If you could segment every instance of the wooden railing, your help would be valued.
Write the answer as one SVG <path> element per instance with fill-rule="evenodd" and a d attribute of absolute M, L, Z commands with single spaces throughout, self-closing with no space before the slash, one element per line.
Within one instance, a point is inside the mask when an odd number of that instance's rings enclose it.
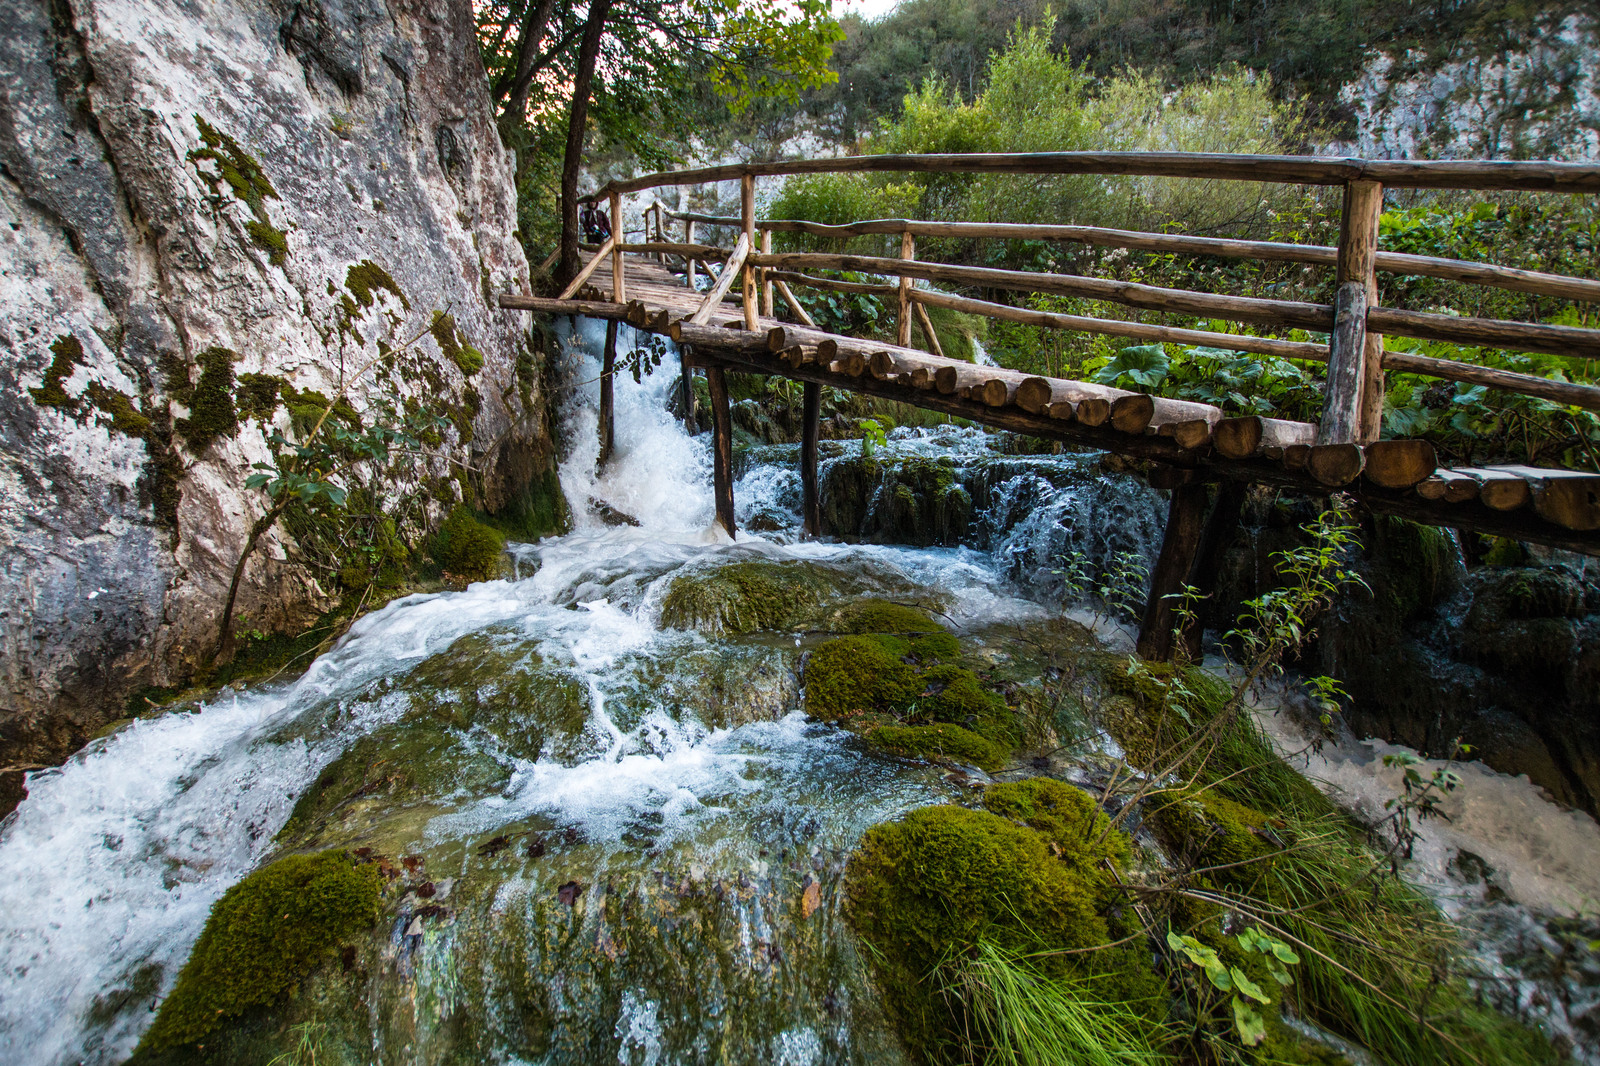
<path fill-rule="evenodd" d="M 1385 369 L 1402 370 L 1600 410 L 1600 388 L 1384 348 L 1384 335 L 1582 358 L 1600 358 L 1600 330 L 1380 307 L 1376 275 L 1381 272 L 1497 287 L 1568 300 L 1600 303 L 1600 281 L 1499 265 L 1381 251 L 1377 247 L 1384 188 L 1538 191 L 1590 195 L 1600 193 L 1600 165 L 1546 162 L 1398 161 L 1173 153 L 1037 153 L 852 157 L 739 164 L 648 175 L 610 183 L 590 199 L 609 198 L 612 219 L 621 220 L 623 195 L 662 187 L 739 180 L 741 213 L 736 217 L 672 211 L 656 199 L 646 206 L 645 242 L 608 241 L 562 297 L 569 297 L 606 256 L 611 260 L 614 302 L 627 301 L 624 252 L 685 259 L 687 283 L 693 287 L 698 263 L 727 262 L 705 312 L 741 277 L 745 326 L 754 331 L 779 294 L 804 324 L 812 324 L 789 285 L 877 295 L 897 305 L 897 344 L 909 347 L 914 319 L 939 355 L 927 308 L 934 307 L 1037 325 L 1152 341 L 1169 341 L 1327 363 L 1328 368 L 1317 444 L 1370 443 L 1380 436 Z M 1132 231 L 1080 225 L 1040 225 L 881 219 L 837 225 L 755 218 L 755 179 L 803 173 L 886 172 L 1142 176 L 1344 186 L 1339 244 L 1331 247 Z M 1050 240 L 1142 251 L 1298 263 L 1335 269 L 1337 287 L 1332 305 L 1200 292 L 1077 275 L 1000 269 L 917 260 L 917 237 Z M 1137 309 L 1329 334 L 1329 344 L 1037 311 L 915 286 L 919 280 L 971 287 L 1082 297 Z M 838 238 L 899 234 L 900 257 L 771 251 L 775 231 Z M 695 226 L 729 227 L 740 234 L 733 249 L 695 243 Z M 848 271 L 893 278 L 891 283 L 854 282 L 819 276 L 814 271 Z M 685 226 L 681 243 L 665 239 L 667 217 Z"/>

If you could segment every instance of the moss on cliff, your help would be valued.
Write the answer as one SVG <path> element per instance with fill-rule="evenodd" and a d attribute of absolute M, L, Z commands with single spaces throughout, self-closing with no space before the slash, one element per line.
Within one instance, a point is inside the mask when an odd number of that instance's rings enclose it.
<path fill-rule="evenodd" d="M 434 311 L 429 330 L 444 356 L 451 360 L 465 376 L 475 375 L 482 369 L 484 358 L 481 352 L 467 343 L 465 336 L 458 329 L 453 315 L 440 311 Z"/>
<path fill-rule="evenodd" d="M 442 570 L 454 576 L 471 580 L 489 580 L 499 575 L 501 557 L 505 548 L 505 540 L 502 534 L 480 520 L 467 505 L 462 504 L 455 507 L 430 540 L 429 552 Z"/>
<path fill-rule="evenodd" d="M 390 274 L 380 266 L 368 260 L 364 259 L 347 269 L 345 288 L 349 291 L 357 305 L 362 308 L 371 308 L 375 302 L 375 291 L 386 290 L 398 298 L 403 308 L 409 310 L 410 304 L 406 296 Z"/>
<path fill-rule="evenodd" d="M 210 1033 L 250 1009 L 273 1002 L 337 951 L 338 945 L 372 926 L 380 912 L 381 878 L 376 865 L 353 866 L 350 857 L 340 850 L 311 855 L 291 855 L 264 867 L 234 886 L 214 905 L 205 928 L 173 990 L 141 1042 L 135 1057 L 205 1040 Z"/>
<path fill-rule="evenodd" d="M 72 334 L 62 334 L 50 346 L 53 358 L 40 387 L 28 389 L 37 406 L 61 408 L 71 414 L 77 410 L 77 400 L 66 393 L 64 383 L 83 362 L 84 354 L 81 343 Z"/>
<path fill-rule="evenodd" d="M 190 151 L 186 156 L 202 179 L 212 188 L 214 196 L 220 196 L 225 185 L 234 197 L 248 208 L 254 218 L 244 224 L 250 242 L 266 252 L 272 265 L 281 265 L 288 256 L 286 233 L 272 224 L 265 205 L 267 199 L 279 199 L 276 191 L 257 161 L 232 138 L 218 130 L 197 113 L 195 120 L 203 146 Z"/>

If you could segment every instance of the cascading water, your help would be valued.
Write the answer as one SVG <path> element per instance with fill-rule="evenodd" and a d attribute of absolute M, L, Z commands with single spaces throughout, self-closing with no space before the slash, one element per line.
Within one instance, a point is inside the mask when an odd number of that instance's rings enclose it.
<path fill-rule="evenodd" d="M 712 1061 L 798 1063 L 899 1061 L 840 910 L 842 860 L 868 825 L 958 794 L 960 778 L 868 755 L 850 735 L 804 718 L 794 670 L 803 634 L 735 634 L 661 626 L 672 583 L 737 563 L 781 561 L 832 602 L 866 594 L 934 600 L 978 650 L 998 663 L 1018 647 L 1014 629 L 1049 619 L 1061 553 L 1153 552 L 1161 522 L 1159 499 L 1130 480 L 1108 481 L 1093 458 L 1002 455 L 976 430 L 897 431 L 884 455 L 940 463 L 972 506 L 959 538 L 941 548 L 801 542 L 793 448 L 754 449 L 736 488 L 741 522 L 765 530 L 730 542 L 707 534 L 712 512 L 707 441 L 686 436 L 664 403 L 676 376 L 670 361 L 639 385 L 618 376 L 616 455 L 596 474 L 597 323 L 566 333 L 563 482 L 576 522 L 570 535 L 515 547 L 516 579 L 399 600 L 362 620 L 296 682 L 259 684 L 133 723 L 29 781 L 30 798 L 0 828 L 0 1059 L 17 1064 L 112 1063 L 129 1054 L 198 937 L 212 902 L 277 849 L 369 848 L 393 865 L 387 931 L 344 965 L 361 978 L 361 997 L 322 995 L 315 981 L 297 995 L 294 1021 L 381 1062 L 473 1061 L 670 1063 Z M 886 516 L 905 496 L 884 481 L 865 509 Z M 1527 821 L 1571 818 L 1550 805 L 1528 805 Z M 641 524 L 611 525 L 595 500 Z"/>

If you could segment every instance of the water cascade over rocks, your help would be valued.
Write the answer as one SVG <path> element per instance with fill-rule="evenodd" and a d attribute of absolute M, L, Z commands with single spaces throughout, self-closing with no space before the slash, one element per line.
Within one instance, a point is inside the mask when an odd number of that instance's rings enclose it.
<path fill-rule="evenodd" d="M 1061 629 L 1058 567 L 1064 553 L 1149 555 L 1160 539 L 1160 497 L 1091 456 L 1019 456 L 970 429 L 897 434 L 869 463 L 847 442 L 828 460 L 827 485 L 857 477 L 864 494 L 829 504 L 857 543 L 800 541 L 793 448 L 751 449 L 736 488 L 744 531 L 736 543 L 712 536 L 707 439 L 687 437 L 666 403 L 677 377 L 671 356 L 640 384 L 617 378 L 617 452 L 602 473 L 594 469 L 598 335 L 587 322 L 563 334 L 567 456 L 560 471 L 575 521 L 570 534 L 512 548 L 505 579 L 399 600 L 361 620 L 299 679 L 251 685 L 131 723 L 29 781 L 30 796 L 0 830 L 0 1060 L 32 1066 L 120 1062 L 133 1051 L 198 938 L 211 905 L 251 870 L 282 854 L 344 848 L 379 865 L 386 884 L 380 925 L 277 1002 L 218 1032 L 212 1053 L 237 1062 L 267 1062 L 302 1040 L 380 1062 L 897 1063 L 902 1055 L 869 986 L 861 949 L 843 921 L 840 886 L 844 860 L 867 827 L 917 807 L 967 796 L 977 774 L 876 756 L 853 735 L 801 714 L 800 660 L 840 606 L 875 597 L 938 611 L 972 653 L 1019 686 L 1041 670 L 1028 650 Z M 785 595 L 735 610 L 700 590 L 731 571 L 784 574 Z M 1600 845 L 1593 822 L 1532 798 L 1520 809 L 1527 834 Z M 1110 757 L 1095 729 L 1061 730 L 1075 741 L 1049 762 L 1052 773 L 1091 783 Z M 957 497 L 917 548 L 883 542 L 930 498 L 920 485 Z M 1558 869 L 1543 896 L 1578 914 L 1590 881 Z M 1465 807 L 1447 846 L 1484 855 L 1477 813 Z M 1512 892 L 1497 903 L 1532 916 L 1541 899 Z M 1543 996 L 1554 978 L 1522 975 Z"/>

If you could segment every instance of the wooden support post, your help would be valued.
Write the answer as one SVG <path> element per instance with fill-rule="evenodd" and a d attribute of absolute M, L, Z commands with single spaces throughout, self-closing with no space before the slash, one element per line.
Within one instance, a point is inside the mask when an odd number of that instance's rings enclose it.
<path fill-rule="evenodd" d="M 1366 332 L 1367 311 L 1377 303 L 1375 272 L 1379 217 L 1382 211 L 1383 193 L 1381 183 L 1354 180 L 1346 185 L 1337 255 L 1335 326 L 1331 340 L 1324 412 L 1318 436 L 1318 444 L 1368 443 L 1379 438 L 1383 403 L 1382 336 Z"/>
<path fill-rule="evenodd" d="M 721 366 L 706 366 L 705 371 L 708 384 L 713 418 L 713 470 L 716 519 L 732 539 L 736 534 L 732 477 L 731 414 L 724 370 Z"/>
<path fill-rule="evenodd" d="M 804 382 L 803 397 L 803 431 L 800 458 L 802 485 L 802 511 L 804 532 L 810 536 L 820 536 L 820 499 L 817 478 L 821 385 L 815 382 Z"/>
<path fill-rule="evenodd" d="M 695 288 L 696 261 L 689 257 L 686 261 L 686 284 L 691 290 Z M 685 220 L 685 244 L 694 245 L 695 225 L 694 220 Z"/>
<path fill-rule="evenodd" d="M 761 283 L 761 315 L 770 318 L 775 317 L 774 306 L 774 286 L 767 269 L 762 267 L 760 271 Z M 760 246 L 762 254 L 772 254 L 772 231 L 764 228 L 761 232 Z"/>
<path fill-rule="evenodd" d="M 1192 571 L 1201 538 L 1207 499 L 1206 488 L 1202 483 L 1178 484 L 1171 491 L 1168 521 L 1161 551 L 1151 579 L 1151 587 L 1137 643 L 1138 654 L 1147 659 L 1166 661 L 1174 656 L 1175 601 L 1166 597 L 1180 594 Z"/>
<path fill-rule="evenodd" d="M 693 385 L 693 364 L 691 360 L 689 346 L 680 344 L 680 401 L 686 432 L 690 437 L 698 435 L 699 427 L 696 412 L 696 400 Z"/>
<path fill-rule="evenodd" d="M 913 279 L 903 275 L 899 279 L 898 293 L 899 297 L 897 343 L 903 347 L 909 347 L 911 336 L 911 291 Z M 901 250 L 901 260 L 915 260 L 915 238 L 909 229 L 902 233 Z"/>
<path fill-rule="evenodd" d="M 613 293 L 613 303 L 626 303 L 627 297 L 623 262 L 625 257 L 619 248 L 624 241 L 622 215 L 622 202 L 620 193 L 613 191 L 610 195 L 611 220 L 614 242 L 612 249 Z"/>
<path fill-rule="evenodd" d="M 1248 489 L 1247 483 L 1228 479 L 1218 484 L 1216 500 L 1206 521 L 1188 583 L 1206 597 L 1216 592 L 1224 557 L 1238 527 Z M 1203 621 L 1199 613 L 1183 629 L 1183 648 L 1185 656 L 1191 663 L 1200 661 Z M 1202 605 L 1196 605 L 1197 613 Z"/>
<path fill-rule="evenodd" d="M 754 249 L 756 237 L 754 231 L 755 203 L 753 174 L 746 172 L 741 179 L 741 220 L 746 249 Z M 753 266 L 746 261 L 742 273 L 742 291 L 745 326 L 747 330 L 754 331 L 759 328 L 755 271 Z"/>
<path fill-rule="evenodd" d="M 614 374 L 619 324 L 616 319 L 607 320 L 600 387 L 599 406 L 599 443 L 598 466 L 603 469 L 611 456 L 614 445 Z"/>

